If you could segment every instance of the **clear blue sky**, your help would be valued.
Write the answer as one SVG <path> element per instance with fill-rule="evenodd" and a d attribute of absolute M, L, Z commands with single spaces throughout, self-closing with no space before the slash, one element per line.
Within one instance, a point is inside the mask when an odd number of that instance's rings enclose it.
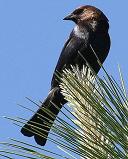
<path fill-rule="evenodd" d="M 34 143 L 32 138 L 26 138 L 20 133 L 20 129 L 12 124 L 8 121 L 2 118 L 2 116 L 13 116 L 11 117 L 19 116 L 24 118 L 29 119 L 32 113 L 24 110 L 17 105 L 17 103 L 25 105 L 32 109 L 36 110 L 36 108 L 24 98 L 27 96 L 36 101 L 43 100 L 46 96 L 50 87 L 50 82 L 52 75 L 54 69 L 61 50 L 65 41 L 67 38 L 74 25 L 72 22 L 61 20 L 75 8 L 79 6 L 88 4 L 93 5 L 99 8 L 106 14 L 110 21 L 110 34 L 112 43 L 110 52 L 108 57 L 104 64 L 105 68 L 112 74 L 116 77 L 117 75 L 117 64 L 119 63 L 124 71 L 127 78 L 128 62 L 128 7 L 128 1 L 94 0 L 45 0 L 0 0 L 0 117 L 0 141 L 7 141 L 6 139 L 9 137 L 14 137 L 21 140 L 29 142 Z M 55 147 L 48 142 L 46 147 L 50 149 Z M 100 72 L 101 77 L 103 72 Z"/>

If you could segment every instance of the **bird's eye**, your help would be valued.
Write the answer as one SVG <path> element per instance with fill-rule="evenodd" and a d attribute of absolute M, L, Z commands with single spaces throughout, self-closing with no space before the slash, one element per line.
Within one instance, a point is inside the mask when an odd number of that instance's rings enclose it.
<path fill-rule="evenodd" d="M 83 11 L 83 9 L 78 9 L 74 11 L 73 14 L 81 14 Z"/>

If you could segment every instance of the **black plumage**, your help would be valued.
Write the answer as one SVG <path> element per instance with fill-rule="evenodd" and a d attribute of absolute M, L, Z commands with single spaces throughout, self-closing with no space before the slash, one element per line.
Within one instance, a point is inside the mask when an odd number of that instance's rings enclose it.
<path fill-rule="evenodd" d="M 71 14 L 64 18 L 64 20 L 71 20 L 75 22 L 76 24 L 75 28 L 74 28 L 69 37 L 63 48 L 59 59 L 54 72 L 51 84 L 50 94 L 49 92 L 48 96 L 42 104 L 38 111 L 33 116 L 23 127 L 21 130 L 22 134 L 29 137 L 34 136 L 36 142 L 40 145 L 45 145 L 49 131 L 59 111 L 54 105 L 54 104 L 58 106 L 60 108 L 67 102 L 64 98 L 61 92 L 59 85 L 59 80 L 57 80 L 56 74 L 57 72 L 62 73 L 63 69 L 68 68 L 72 65 L 78 65 L 80 69 L 81 69 L 83 65 L 87 65 L 86 64 L 85 60 L 81 57 L 81 55 L 85 58 L 88 63 L 95 72 L 97 74 L 100 69 L 100 66 L 97 60 L 97 56 L 100 61 L 102 65 L 107 56 L 110 48 L 110 38 L 108 32 L 109 26 L 107 17 L 103 14 L 104 13 L 95 7 L 91 6 L 83 6 L 78 8 L 73 12 Z M 42 110 L 47 110 L 48 113 L 49 109 L 53 114 L 51 116 Z M 95 50 L 96 56 L 94 53 Z M 39 133 L 40 135 L 36 134 Z"/>

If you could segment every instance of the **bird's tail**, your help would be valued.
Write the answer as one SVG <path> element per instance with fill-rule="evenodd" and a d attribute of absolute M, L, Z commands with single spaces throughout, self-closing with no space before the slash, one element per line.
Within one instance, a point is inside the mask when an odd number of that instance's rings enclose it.
<path fill-rule="evenodd" d="M 59 110 L 66 102 L 66 101 L 60 92 L 60 88 L 58 87 L 56 87 L 52 89 L 48 95 L 48 96 L 42 104 L 40 108 L 38 110 L 26 124 L 22 127 L 21 132 L 24 135 L 30 137 L 34 136 L 36 143 L 42 146 L 44 146 L 46 142 L 48 135 L 48 134 L 53 123 L 56 117 L 59 112 Z"/>

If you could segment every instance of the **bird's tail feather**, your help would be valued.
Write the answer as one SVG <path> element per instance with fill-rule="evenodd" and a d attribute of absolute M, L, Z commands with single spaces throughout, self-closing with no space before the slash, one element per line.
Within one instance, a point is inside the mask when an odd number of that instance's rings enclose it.
<path fill-rule="evenodd" d="M 38 110 L 26 124 L 22 127 L 21 132 L 24 135 L 30 137 L 34 136 L 35 140 L 39 145 L 44 146 L 46 142 L 48 134 L 53 123 L 56 117 L 59 112 L 59 110 L 62 106 L 62 105 L 66 103 L 66 100 L 65 102 L 64 98 L 60 92 L 60 88 L 58 87 L 56 87 L 52 89 L 48 95 L 48 96 L 42 104 L 40 108 Z"/>

